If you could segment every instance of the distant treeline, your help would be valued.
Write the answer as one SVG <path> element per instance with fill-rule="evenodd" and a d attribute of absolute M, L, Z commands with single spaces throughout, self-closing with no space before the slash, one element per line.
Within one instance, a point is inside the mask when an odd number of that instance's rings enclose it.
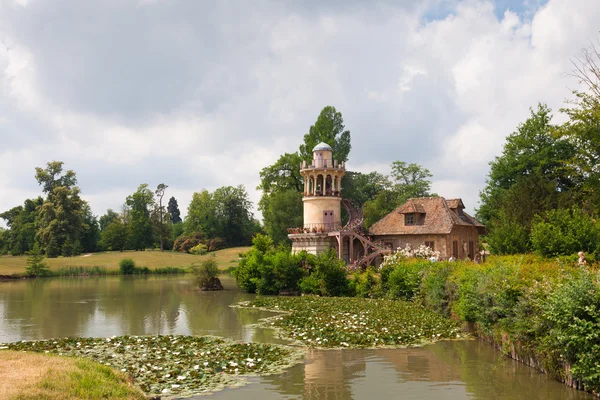
<path fill-rule="evenodd" d="M 252 206 L 244 187 L 222 187 L 211 193 L 205 190 L 194 194 L 188 209 L 188 217 L 182 222 L 177 200 L 172 196 L 165 206 L 163 199 L 168 186 L 160 183 L 154 191 L 150 190 L 147 184 L 141 184 L 135 192 L 126 198 L 119 213 L 110 209 L 98 218 L 92 214 L 89 204 L 81 198 L 75 172 L 63 169 L 63 162 L 53 161 L 48 163 L 45 169 L 36 168 L 35 178 L 42 188 L 43 195 L 35 199 L 27 199 L 24 203 L 0 214 L 6 222 L 8 229 L 0 228 L 0 254 L 22 255 L 31 252 L 40 252 L 48 257 L 69 256 L 104 250 L 120 251 L 129 250 L 144 250 L 148 248 L 172 249 L 175 242 L 182 243 L 192 237 L 195 245 L 201 244 L 211 251 L 226 247 L 250 244 L 253 235 L 261 229 L 250 210 Z M 177 250 L 189 252 L 191 248 L 179 245 Z"/>

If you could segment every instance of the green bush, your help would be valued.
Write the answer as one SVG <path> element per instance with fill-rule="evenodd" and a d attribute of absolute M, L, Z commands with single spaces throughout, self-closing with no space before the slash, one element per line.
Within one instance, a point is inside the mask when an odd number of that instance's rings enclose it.
<path fill-rule="evenodd" d="M 421 281 L 421 274 L 424 269 L 430 266 L 431 262 L 417 262 L 410 260 L 402 261 L 395 265 L 387 280 L 388 292 L 391 297 L 399 299 L 411 300 L 418 292 Z"/>
<path fill-rule="evenodd" d="M 190 249 L 189 251 L 191 254 L 198 255 L 203 255 L 207 254 L 208 250 L 208 247 L 204 244 L 200 243 Z"/>
<path fill-rule="evenodd" d="M 348 280 L 346 276 L 345 262 L 338 259 L 335 251 L 331 250 L 320 254 L 313 259 L 314 266 L 309 266 L 310 275 L 306 277 L 300 282 L 300 286 L 303 293 L 307 293 L 316 294 L 324 296 L 342 296 L 351 294 L 351 288 Z"/>
<path fill-rule="evenodd" d="M 355 293 L 356 296 L 365 298 L 368 297 L 372 298 L 381 296 L 378 290 L 379 286 L 379 281 L 376 276 L 373 270 L 369 269 L 362 273 L 358 273 L 354 274 L 353 278 L 349 283 L 350 289 L 348 290 L 352 293 Z"/>
<path fill-rule="evenodd" d="M 208 259 L 203 261 L 199 264 L 192 264 L 192 272 L 194 276 L 194 282 L 198 287 L 203 288 L 211 287 L 214 283 L 219 273 L 218 265 L 215 260 Z"/>
<path fill-rule="evenodd" d="M 119 263 L 119 269 L 121 274 L 124 275 L 131 275 L 135 273 L 135 269 L 136 269 L 135 263 L 133 259 L 127 258 L 126 259 L 122 259 Z"/>
<path fill-rule="evenodd" d="M 589 252 L 593 252 L 600 248 L 600 228 L 597 222 L 577 208 L 571 209 L 558 209 L 547 212 L 543 218 L 538 216 L 535 220 L 532 227 L 531 240 L 534 251 L 546 257 L 573 254 L 579 251 Z"/>

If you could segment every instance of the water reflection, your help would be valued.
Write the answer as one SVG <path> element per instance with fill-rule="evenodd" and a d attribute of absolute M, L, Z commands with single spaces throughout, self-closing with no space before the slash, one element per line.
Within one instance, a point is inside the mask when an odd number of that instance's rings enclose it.
<path fill-rule="evenodd" d="M 274 314 L 263 311 L 233 308 L 228 306 L 251 297 L 238 291 L 232 279 L 223 279 L 226 292 L 200 292 L 190 285 L 187 277 L 120 277 L 65 279 L 45 279 L 0 283 L 0 342 L 7 342 L 70 336 L 84 336 L 99 337 L 130 334 L 167 334 L 216 335 L 244 341 L 275 342 L 272 331 L 253 326 L 259 319 Z M 523 365 L 504 358 L 489 346 L 476 341 L 439 342 L 422 348 L 406 349 L 354 350 L 309 350 L 305 364 L 295 366 L 283 374 L 251 379 L 254 384 L 238 389 L 229 389 L 214 395 L 214 399 L 374 399 L 395 397 L 405 399 L 525 399 L 574 400 L 593 399 L 589 395 L 575 391 Z"/>
<path fill-rule="evenodd" d="M 454 342 L 442 342 L 421 348 L 368 350 L 313 350 L 309 352 L 306 363 L 295 367 L 281 375 L 253 379 L 253 384 L 239 389 L 223 391 L 214 395 L 215 400 L 238 399 L 315 399 L 332 400 L 401 398 L 406 399 L 492 399 L 504 400 L 523 399 L 574 400 L 593 399 L 590 395 L 573 390 L 521 364 L 504 358 L 489 346 L 477 341 L 458 341 Z"/>
<path fill-rule="evenodd" d="M 119 277 L 64 279 L 43 279 L 1 283 L 0 288 L 0 342 L 41 339 L 69 336 L 99 337 L 116 335 L 173 334 L 212 335 L 226 336 L 237 340 L 254 341 L 272 341 L 272 333 L 248 325 L 273 314 L 264 311 L 236 309 L 228 306 L 249 297 L 237 289 L 231 277 L 222 279 L 226 290 L 222 292 L 200 292 L 190 284 L 188 277 Z"/>

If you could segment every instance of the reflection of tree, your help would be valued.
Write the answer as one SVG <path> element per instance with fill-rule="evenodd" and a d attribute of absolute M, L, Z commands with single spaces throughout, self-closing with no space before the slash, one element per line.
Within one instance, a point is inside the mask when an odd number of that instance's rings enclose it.
<path fill-rule="evenodd" d="M 89 290 L 94 286 L 96 279 L 83 280 L 79 279 L 34 279 L 20 282 L 3 283 L 0 298 L 3 303 L 4 314 L 2 318 L 10 323 L 4 325 L 9 329 L 13 327 L 15 332 L 11 334 L 7 332 L 7 340 L 38 339 L 80 335 L 85 331 L 84 327 L 93 316 L 96 309 L 96 300 L 89 294 Z"/>

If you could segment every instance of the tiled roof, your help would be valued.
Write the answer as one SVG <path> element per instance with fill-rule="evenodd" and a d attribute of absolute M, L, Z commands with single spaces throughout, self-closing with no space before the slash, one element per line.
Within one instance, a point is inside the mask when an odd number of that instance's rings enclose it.
<path fill-rule="evenodd" d="M 449 234 L 454 226 L 471 226 L 476 228 L 483 234 L 484 226 L 475 219 L 462 210 L 464 206 L 461 199 L 455 199 L 447 200 L 442 197 L 427 197 L 423 198 L 414 198 L 409 200 L 374 224 L 369 230 L 370 234 L 375 235 L 420 234 Z M 416 225 L 405 225 L 405 213 L 418 213 L 425 214 L 425 219 L 415 219 L 419 221 Z M 458 206 L 461 210 L 461 216 L 455 211 Z"/>

